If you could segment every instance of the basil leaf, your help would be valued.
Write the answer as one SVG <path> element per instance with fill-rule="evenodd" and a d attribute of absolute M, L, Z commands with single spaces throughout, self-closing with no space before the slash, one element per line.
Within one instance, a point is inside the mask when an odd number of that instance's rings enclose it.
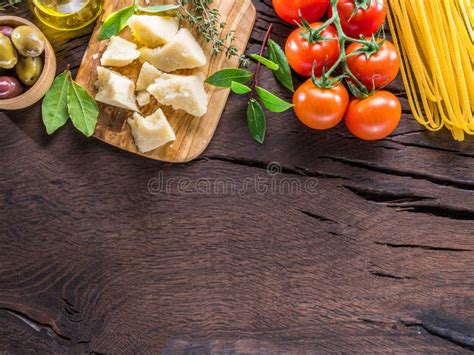
<path fill-rule="evenodd" d="M 243 84 L 233 81 L 231 84 L 231 89 L 233 93 L 241 95 L 246 94 L 251 92 L 251 88 L 244 84 Z"/>
<path fill-rule="evenodd" d="M 275 76 L 282 85 L 294 93 L 294 86 L 292 78 L 291 70 L 287 59 L 283 50 L 277 43 L 270 39 L 268 42 L 269 59 L 279 65 L 279 69 L 273 71 Z"/>
<path fill-rule="evenodd" d="M 251 54 L 250 57 L 255 60 L 259 62 L 265 66 L 269 69 L 275 71 L 279 70 L 279 65 L 276 63 L 264 57 L 257 54 Z"/>
<path fill-rule="evenodd" d="M 102 26 L 99 36 L 99 40 L 103 40 L 108 39 L 119 34 L 125 27 L 129 19 L 134 13 L 135 8 L 133 5 L 113 13 L 108 16 Z"/>
<path fill-rule="evenodd" d="M 48 134 L 50 135 L 60 128 L 65 125 L 69 117 L 67 106 L 67 98 L 70 86 L 70 73 L 67 69 L 55 79 L 51 87 L 48 91 L 42 103 L 42 118 Z"/>
<path fill-rule="evenodd" d="M 228 69 L 223 69 L 215 73 L 208 78 L 205 82 L 216 87 L 231 88 L 232 82 L 236 82 L 244 84 L 251 79 L 254 74 L 249 71 L 244 69 L 230 68 L 226 68 Z"/>
<path fill-rule="evenodd" d="M 248 102 L 247 114 L 247 118 L 249 131 L 252 136 L 258 143 L 263 144 L 265 139 L 266 129 L 266 121 L 264 112 L 260 104 L 256 100 L 252 99 Z"/>
<path fill-rule="evenodd" d="M 137 4 L 136 7 L 139 10 L 143 12 L 150 13 L 157 13 L 169 11 L 177 9 L 181 6 L 178 5 L 169 4 L 167 5 L 161 5 L 146 7 L 140 6 L 142 5 Z"/>
<path fill-rule="evenodd" d="M 84 88 L 75 82 L 72 82 L 68 96 L 68 111 L 74 126 L 86 136 L 89 137 L 93 135 L 98 119 L 99 110 L 96 102 Z"/>
<path fill-rule="evenodd" d="M 295 106 L 281 99 L 275 95 L 268 91 L 262 88 L 257 86 L 256 90 L 262 102 L 267 109 L 273 112 L 280 113 L 285 111 Z"/>

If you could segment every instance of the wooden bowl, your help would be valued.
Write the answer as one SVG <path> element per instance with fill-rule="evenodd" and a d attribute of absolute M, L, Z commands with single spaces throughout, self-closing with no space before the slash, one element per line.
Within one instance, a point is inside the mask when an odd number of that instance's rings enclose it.
<path fill-rule="evenodd" d="M 43 54 L 44 62 L 44 68 L 37 82 L 31 87 L 24 86 L 25 91 L 21 95 L 8 99 L 0 99 L 0 109 L 11 110 L 16 110 L 25 108 L 31 106 L 43 98 L 43 97 L 51 86 L 56 74 L 56 58 L 54 50 L 47 39 L 37 26 L 25 19 L 14 16 L 0 16 L 0 25 L 5 25 L 13 27 L 17 27 L 23 25 L 27 25 L 32 27 L 42 35 L 45 41 L 45 50 Z"/>

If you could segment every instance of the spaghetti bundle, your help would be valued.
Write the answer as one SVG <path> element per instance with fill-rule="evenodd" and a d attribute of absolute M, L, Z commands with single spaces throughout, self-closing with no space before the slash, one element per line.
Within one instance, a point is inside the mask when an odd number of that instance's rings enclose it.
<path fill-rule="evenodd" d="M 474 135 L 474 120 L 473 116 L 474 98 L 474 9 L 472 0 L 390 0 L 389 23 L 394 40 L 402 56 L 402 74 L 410 106 L 417 121 L 431 131 L 437 131 L 445 127 L 451 131 L 455 140 L 464 141 L 465 134 Z"/>

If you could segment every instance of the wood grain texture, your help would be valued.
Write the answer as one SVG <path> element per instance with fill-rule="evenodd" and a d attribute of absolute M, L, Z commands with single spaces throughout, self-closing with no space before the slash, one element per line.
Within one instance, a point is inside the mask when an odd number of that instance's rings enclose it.
<path fill-rule="evenodd" d="M 52 137 L 47 137 L 41 123 L 39 105 L 19 112 L 0 112 L 0 142 L 2 169 L 0 183 L 0 353 L 13 354 L 47 353 L 178 354 L 237 353 L 253 354 L 286 353 L 471 353 L 474 349 L 474 139 L 454 143 L 449 132 L 428 133 L 411 117 L 400 80 L 389 87 L 401 99 L 405 112 L 400 127 L 389 139 L 379 142 L 362 142 L 352 138 L 343 125 L 326 133 L 312 132 L 301 125 L 291 112 L 268 116 L 268 139 L 263 147 L 252 141 L 247 132 L 244 100 L 231 94 L 213 142 L 201 158 L 178 166 L 127 154 L 100 141 L 83 138 L 70 124 Z M 292 29 L 277 19 L 268 0 L 254 2 L 259 14 L 248 50 L 255 53 L 270 22 L 276 24 L 273 38 L 281 44 Z M 89 40 L 87 36 L 72 40 L 52 36 L 59 58 L 59 71 L 68 64 L 77 69 Z M 261 84 L 289 100 L 289 94 L 277 84 L 271 73 L 262 72 Z M 290 181 L 313 189 L 273 192 L 249 181 L 261 180 L 263 187 L 283 187 Z M 277 162 L 281 167 L 281 174 L 268 175 L 267 164 Z M 26 8 L 19 8 L 15 14 L 27 14 Z"/>
<path fill-rule="evenodd" d="M 150 115 L 161 106 L 176 134 L 176 141 L 143 155 L 150 158 L 163 161 L 178 163 L 187 162 L 196 158 L 205 150 L 213 137 L 226 103 L 230 91 L 205 85 L 209 101 L 207 114 L 202 117 L 198 118 L 179 110 L 174 110 L 170 107 L 162 107 L 155 99 L 141 111 L 143 115 Z M 100 115 L 94 136 L 105 142 L 117 147 L 137 154 L 141 154 L 135 146 L 127 118 L 131 116 L 132 112 L 100 104 Z M 108 41 L 98 41 L 98 37 L 102 23 L 109 14 L 133 3 L 133 0 L 106 0 L 104 4 L 104 12 L 98 22 L 81 65 L 78 72 L 76 80 L 84 86 L 93 96 L 96 92 L 95 83 L 97 79 L 96 67 L 100 65 L 100 59 L 107 46 Z M 220 0 L 214 2 L 214 6 L 219 9 L 223 21 L 227 24 L 226 31 L 236 31 L 234 45 L 241 53 L 245 50 L 255 22 L 256 10 L 251 0 L 240 0 L 236 1 Z M 192 71 L 179 71 L 183 73 L 201 73 L 206 77 L 223 68 L 238 66 L 238 58 L 227 58 L 224 53 L 217 56 L 212 56 L 212 46 L 201 39 L 200 43 L 208 58 L 208 65 Z M 130 65 L 123 68 L 111 68 L 135 81 L 138 76 L 142 64 L 138 60 Z M 127 29 L 120 35 L 128 40 L 132 40 L 131 30 Z M 158 5 L 166 2 L 160 1 L 151 1 L 149 5 Z"/>

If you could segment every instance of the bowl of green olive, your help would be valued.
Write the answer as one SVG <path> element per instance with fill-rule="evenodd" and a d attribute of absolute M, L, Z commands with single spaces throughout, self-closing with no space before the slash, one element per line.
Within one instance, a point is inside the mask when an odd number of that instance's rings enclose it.
<path fill-rule="evenodd" d="M 56 59 L 54 51 L 50 43 L 41 31 L 31 22 L 22 18 L 13 16 L 0 16 L 0 109 L 15 110 L 26 108 L 41 100 L 52 84 L 56 73 Z"/>

